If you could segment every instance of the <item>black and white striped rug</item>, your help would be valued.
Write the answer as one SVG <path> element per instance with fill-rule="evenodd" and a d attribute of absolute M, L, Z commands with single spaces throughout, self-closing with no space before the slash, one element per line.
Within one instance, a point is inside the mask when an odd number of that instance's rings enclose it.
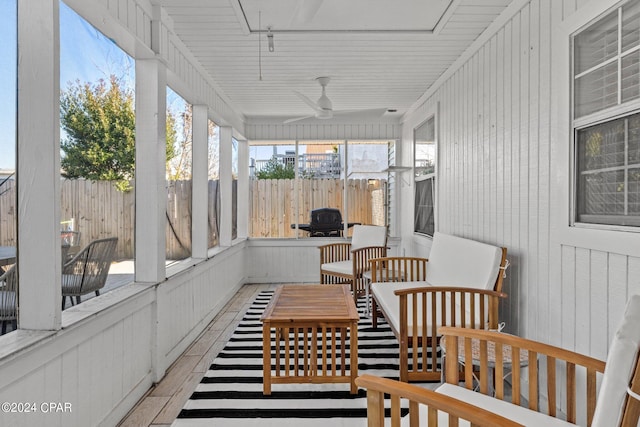
<path fill-rule="evenodd" d="M 274 292 L 264 290 L 254 301 L 225 347 L 216 358 L 173 424 L 174 427 L 227 426 L 233 427 L 268 426 L 302 426 L 309 427 L 366 426 L 366 391 L 361 389 L 357 395 L 350 395 L 348 384 L 273 384 L 271 396 L 262 395 L 262 325 L 259 319 Z M 398 379 L 398 342 L 388 326 L 381 318 L 377 330 L 373 330 L 370 319 L 361 315 L 358 327 L 358 373 Z M 364 308 L 364 298 L 357 303 L 362 315 Z M 437 384 L 427 385 L 434 389 Z"/>

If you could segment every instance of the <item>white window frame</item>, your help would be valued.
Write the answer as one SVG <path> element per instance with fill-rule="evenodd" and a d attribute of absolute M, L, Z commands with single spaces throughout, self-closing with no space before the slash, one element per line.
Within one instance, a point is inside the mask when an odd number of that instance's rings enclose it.
<path fill-rule="evenodd" d="M 433 234 L 424 233 L 416 230 L 415 223 L 416 198 L 417 186 L 417 182 L 428 180 L 432 181 L 433 210 L 434 224 L 434 234 L 438 227 L 438 179 L 437 175 L 438 171 L 438 143 L 439 139 L 438 126 L 438 116 L 437 111 L 432 111 L 427 118 L 417 125 L 413 130 L 413 168 L 414 182 L 413 203 L 414 207 L 413 218 L 414 222 L 413 231 L 414 235 L 420 236 L 433 237 Z M 417 143 L 416 138 L 416 130 L 426 124 L 429 120 L 433 120 L 434 124 L 434 144 L 435 148 L 434 159 L 434 170 L 432 173 L 421 175 L 417 175 L 416 158 L 417 151 L 416 147 Z"/>
<path fill-rule="evenodd" d="M 571 154 L 570 177 L 571 182 L 570 201 L 570 212 L 569 225 L 573 227 L 640 232 L 640 226 L 615 224 L 615 222 L 595 222 L 579 221 L 578 216 L 578 178 L 578 133 L 582 130 L 593 126 L 610 122 L 640 113 L 640 98 L 622 103 L 620 85 L 620 65 L 623 57 L 638 50 L 640 46 L 633 47 L 621 52 L 622 11 L 625 1 L 600 13 L 593 19 L 572 33 L 570 37 L 570 100 Z M 614 11 L 618 12 L 618 51 L 614 57 L 604 62 L 614 62 L 618 64 L 618 104 L 575 119 L 575 103 L 576 93 L 575 84 L 576 80 L 574 58 L 575 60 L 575 46 L 574 42 L 575 37 Z M 613 218 L 615 217 L 606 215 L 601 218 Z M 625 157 L 625 171 L 627 166 Z M 604 63 L 599 65 L 597 67 L 604 66 Z"/>

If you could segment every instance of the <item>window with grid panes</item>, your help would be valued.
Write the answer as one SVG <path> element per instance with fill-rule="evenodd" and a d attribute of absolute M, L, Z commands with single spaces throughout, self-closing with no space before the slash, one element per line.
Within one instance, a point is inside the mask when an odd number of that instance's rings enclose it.
<path fill-rule="evenodd" d="M 435 167 L 436 163 L 435 116 L 432 116 L 421 125 L 414 130 L 414 169 L 415 177 L 414 222 L 414 231 L 417 233 L 433 236 L 435 229 Z"/>
<path fill-rule="evenodd" d="M 575 163 L 575 185 L 574 222 L 623 226 L 640 226 L 640 1 L 630 1 L 608 13 L 574 35 L 573 40 L 573 124 Z"/>

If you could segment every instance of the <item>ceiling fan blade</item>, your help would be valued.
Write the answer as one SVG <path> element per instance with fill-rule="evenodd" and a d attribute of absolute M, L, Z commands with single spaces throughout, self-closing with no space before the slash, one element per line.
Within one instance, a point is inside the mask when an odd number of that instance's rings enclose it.
<path fill-rule="evenodd" d="M 334 116 L 338 116 L 345 117 L 343 116 L 356 117 L 362 116 L 365 117 L 379 117 L 383 115 L 387 110 L 386 106 L 385 108 L 362 109 L 358 110 L 334 110 L 333 112 Z"/>
<path fill-rule="evenodd" d="M 283 121 L 283 124 L 287 124 L 306 119 L 315 117 L 315 115 L 307 115 L 309 116 L 304 116 L 290 119 Z"/>
<path fill-rule="evenodd" d="M 310 22 L 315 16 L 319 9 L 322 4 L 323 0 L 296 0 L 296 5 L 289 24 L 289 29 L 297 24 L 306 24 Z"/>
<path fill-rule="evenodd" d="M 321 109 L 316 103 L 306 96 L 301 93 L 297 91 L 293 92 L 304 102 L 308 105 L 315 111 L 321 111 Z"/>

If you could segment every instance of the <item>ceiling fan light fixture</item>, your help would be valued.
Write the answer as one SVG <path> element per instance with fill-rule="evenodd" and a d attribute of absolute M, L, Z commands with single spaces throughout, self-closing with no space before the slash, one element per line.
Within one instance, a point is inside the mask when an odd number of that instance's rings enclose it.
<path fill-rule="evenodd" d="M 316 103 L 319 108 L 330 112 L 332 109 L 332 103 L 326 95 L 326 87 L 330 80 L 330 77 L 319 77 L 315 79 L 319 82 L 320 86 L 321 84 L 322 92 L 320 97 Z"/>
<path fill-rule="evenodd" d="M 332 103 L 328 97 L 326 95 L 323 86 L 323 91 L 321 96 L 320 97 L 317 101 L 317 106 L 322 110 L 327 111 L 331 111 L 332 109 Z"/>
<path fill-rule="evenodd" d="M 325 110 L 327 109 L 322 109 L 317 112 L 315 117 L 318 119 L 330 119 L 333 117 L 333 113 L 331 109 Z"/>

